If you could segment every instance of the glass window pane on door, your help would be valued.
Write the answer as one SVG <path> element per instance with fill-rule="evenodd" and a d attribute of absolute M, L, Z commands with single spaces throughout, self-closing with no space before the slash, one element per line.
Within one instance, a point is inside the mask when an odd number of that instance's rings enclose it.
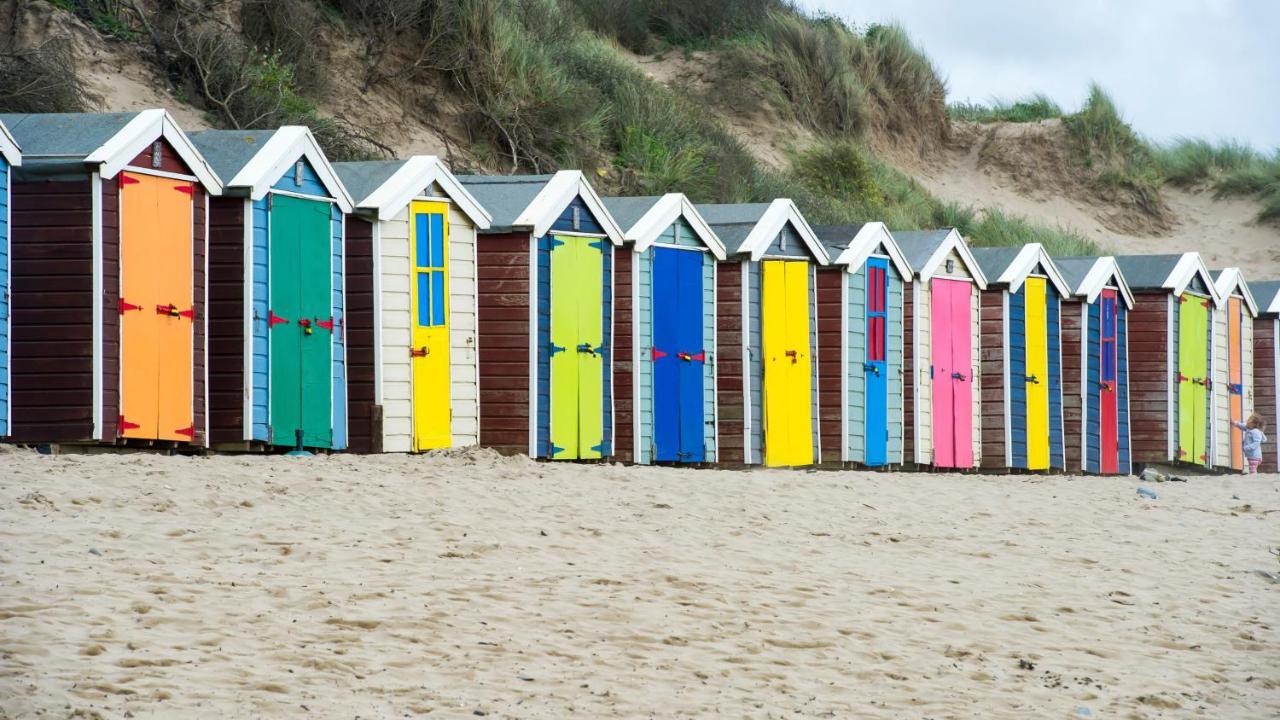
<path fill-rule="evenodd" d="M 415 265 L 419 268 L 431 268 L 431 230 L 430 215 L 418 214 L 415 218 Z"/>
<path fill-rule="evenodd" d="M 430 326 L 441 326 L 445 324 L 445 272 L 441 269 L 422 274 L 434 276 L 431 285 L 431 321 Z"/>
<path fill-rule="evenodd" d="M 444 265 L 444 231 L 443 226 L 444 218 L 442 214 L 429 214 L 430 222 L 430 267 L 443 269 Z"/>
<path fill-rule="evenodd" d="M 420 327 L 432 327 L 432 309 L 434 302 L 432 277 L 433 273 L 429 272 L 420 271 L 416 272 L 417 280 L 418 313 L 417 322 Z"/>

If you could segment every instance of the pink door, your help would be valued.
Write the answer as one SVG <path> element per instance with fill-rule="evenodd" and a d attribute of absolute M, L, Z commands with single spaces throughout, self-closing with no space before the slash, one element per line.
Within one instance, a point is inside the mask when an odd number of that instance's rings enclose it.
<path fill-rule="evenodd" d="M 931 284 L 931 318 L 933 369 L 933 407 L 934 465 L 941 467 L 969 468 L 973 466 L 972 427 L 973 378 L 971 313 L 970 302 L 971 285 L 965 281 L 934 279 Z"/>

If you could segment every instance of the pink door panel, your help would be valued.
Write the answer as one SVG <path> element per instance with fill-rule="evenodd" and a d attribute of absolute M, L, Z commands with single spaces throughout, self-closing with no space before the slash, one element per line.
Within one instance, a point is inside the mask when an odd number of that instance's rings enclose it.
<path fill-rule="evenodd" d="M 955 369 L 953 376 L 953 433 L 955 467 L 972 468 L 974 463 L 973 452 L 973 362 L 971 320 L 971 284 L 959 281 L 945 281 L 950 286 L 951 298 L 952 363 Z"/>
<path fill-rule="evenodd" d="M 955 467 L 953 418 L 954 414 L 953 383 L 950 375 L 954 370 L 951 362 L 952 354 L 952 325 L 951 292 L 948 286 L 951 281 L 934 279 L 930 285 L 931 315 L 931 369 L 934 465 L 941 467 Z"/>

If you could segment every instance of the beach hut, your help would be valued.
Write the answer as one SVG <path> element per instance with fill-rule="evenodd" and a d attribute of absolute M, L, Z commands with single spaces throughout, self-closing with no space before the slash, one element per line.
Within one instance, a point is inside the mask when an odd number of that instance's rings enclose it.
<path fill-rule="evenodd" d="M 1212 380 L 1213 415 L 1211 420 L 1212 436 L 1211 459 L 1215 468 L 1243 471 L 1246 467 L 1243 451 L 1243 431 L 1232 423 L 1243 423 L 1254 410 L 1254 377 L 1255 367 L 1253 342 L 1254 324 L 1259 309 L 1240 268 L 1227 268 L 1215 272 L 1215 288 L 1221 303 L 1218 311 L 1213 313 Z"/>
<path fill-rule="evenodd" d="M 1203 466 L 1210 465 L 1211 405 L 1210 399 L 1211 317 L 1219 302 L 1213 279 L 1197 252 L 1178 254 L 1117 256 L 1118 266 L 1135 297 L 1129 330 L 1132 449 L 1133 463 L 1183 462 Z"/>
<path fill-rule="evenodd" d="M 623 234 L 581 171 L 567 170 L 550 175 L 522 176 L 459 176 L 461 183 L 493 217 L 490 228 L 480 231 L 477 248 L 478 326 L 480 357 L 480 444 L 505 452 L 526 453 L 535 458 L 563 460 L 606 458 L 615 452 L 613 365 L 616 248 L 623 243 Z"/>
<path fill-rule="evenodd" d="M 77 443 L 138 443 L 174 447 L 203 446 L 207 440 L 205 279 L 208 196 L 222 191 L 218 177 L 166 110 L 154 109 L 128 113 L 0 115 L 0 119 L 23 149 L 23 165 L 12 169 L 10 244 L 11 276 L 10 296 L 11 366 L 10 439 L 20 442 Z"/>
<path fill-rule="evenodd" d="M 335 171 L 355 201 L 355 213 L 347 217 L 347 257 L 348 449 L 357 452 L 414 452 L 479 443 L 479 402 L 476 267 L 476 231 L 490 227 L 490 216 L 436 156 L 414 156 L 404 160 L 334 163 Z"/>
<path fill-rule="evenodd" d="M 904 292 L 912 278 L 912 271 L 889 230 L 879 221 L 858 225 L 813 227 L 831 257 L 833 265 L 817 269 L 817 301 L 820 431 L 825 462 L 858 463 L 869 468 L 903 464 L 904 458 Z"/>
<path fill-rule="evenodd" d="M 1258 308 L 1258 315 L 1254 322 L 1254 411 L 1266 420 L 1268 438 L 1274 438 L 1280 431 L 1280 405 L 1277 401 L 1276 381 L 1280 376 L 1280 281 L 1255 281 L 1250 287 Z M 1263 453 L 1263 461 L 1259 469 L 1263 472 L 1278 472 L 1277 453 L 1273 451 Z"/>
<path fill-rule="evenodd" d="M 684 194 L 672 193 L 653 197 L 611 197 L 603 199 L 608 210 L 622 230 L 632 252 L 618 252 L 615 273 L 617 295 L 614 374 L 616 390 L 617 439 L 614 457 L 622 461 L 642 463 L 709 463 L 717 461 L 715 295 L 717 261 L 726 260 L 726 248 Z"/>
<path fill-rule="evenodd" d="M 1068 285 L 1042 245 L 1034 242 L 1020 247 L 976 248 L 972 251 L 989 283 L 981 295 L 982 467 L 1027 470 L 1065 469 L 1062 370 L 1061 301 L 1071 293 Z"/>
<path fill-rule="evenodd" d="M 955 228 L 927 231 L 895 232 L 894 236 L 915 276 L 905 301 L 904 320 L 907 338 L 905 372 L 909 385 L 905 403 L 907 425 L 906 458 L 917 465 L 941 468 L 976 468 L 982 459 L 982 401 L 980 342 L 980 293 L 987 288 L 987 279 L 960 233 Z"/>
<path fill-rule="evenodd" d="M 193 134 L 192 139 L 226 183 L 225 193 L 212 203 L 210 254 L 210 374 L 211 440 L 215 447 L 233 450 L 262 449 L 271 447 L 346 448 L 347 428 L 345 332 L 344 216 L 352 210 L 352 202 L 308 127 L 288 126 L 273 130 L 213 130 Z"/>
<path fill-rule="evenodd" d="M 720 415 L 720 456 L 722 462 L 784 466 L 803 466 L 820 462 L 818 358 L 816 268 L 831 262 L 824 246 L 791 200 L 779 198 L 770 203 L 698 205 L 697 209 L 727 247 L 728 259 L 718 268 L 717 287 L 718 406 Z"/>
<path fill-rule="evenodd" d="M 10 176 L 12 168 L 21 166 L 21 150 L 4 124 L 0 122 L 0 439 L 9 435 L 10 415 L 10 315 L 9 308 L 10 286 L 10 239 L 9 232 L 11 203 L 10 199 L 11 187 Z"/>
<path fill-rule="evenodd" d="M 1129 355 L 1129 314 L 1134 306 L 1134 297 L 1114 258 L 1105 257 L 1061 257 L 1054 260 L 1072 292 L 1062 307 L 1063 393 L 1066 466 L 1069 471 L 1081 471 L 1092 474 L 1128 474 L 1132 472 L 1131 446 Z"/>

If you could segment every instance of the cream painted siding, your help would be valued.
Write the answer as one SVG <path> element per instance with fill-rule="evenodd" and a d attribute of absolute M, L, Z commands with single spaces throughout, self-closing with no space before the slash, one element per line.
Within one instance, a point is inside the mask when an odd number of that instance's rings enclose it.
<path fill-rule="evenodd" d="M 980 292 L 975 282 L 971 287 L 970 292 L 971 316 L 971 346 L 972 368 L 970 376 L 972 381 L 972 427 L 973 467 L 980 466 L 982 458 L 982 418 L 981 353 Z"/>
<path fill-rule="evenodd" d="M 931 315 L 930 288 L 928 283 L 916 281 L 912 284 L 914 295 L 913 307 L 915 316 L 913 333 L 916 339 L 915 369 L 916 377 L 914 385 L 916 389 L 916 398 L 915 409 L 917 429 L 915 440 L 915 461 L 919 464 L 933 464 L 932 402 L 931 353 Z"/>
<path fill-rule="evenodd" d="M 382 221 L 380 226 L 381 290 L 381 345 L 379 355 L 382 370 L 383 446 L 385 452 L 410 452 L 412 448 L 412 386 L 409 350 L 411 343 L 411 323 L 409 210 L 408 206 L 391 219 Z M 450 203 L 449 220 L 449 282 L 452 439 L 453 446 L 478 444 L 478 391 L 476 299 L 476 232 L 469 219 Z M 441 198 L 423 198 L 437 201 Z"/>
<path fill-rule="evenodd" d="M 1211 309 L 1213 329 L 1212 333 L 1211 362 L 1212 393 L 1211 436 L 1213 440 L 1212 451 L 1213 465 L 1226 468 L 1231 465 L 1229 388 L 1228 345 L 1228 310 L 1226 300 L 1221 307 Z"/>

